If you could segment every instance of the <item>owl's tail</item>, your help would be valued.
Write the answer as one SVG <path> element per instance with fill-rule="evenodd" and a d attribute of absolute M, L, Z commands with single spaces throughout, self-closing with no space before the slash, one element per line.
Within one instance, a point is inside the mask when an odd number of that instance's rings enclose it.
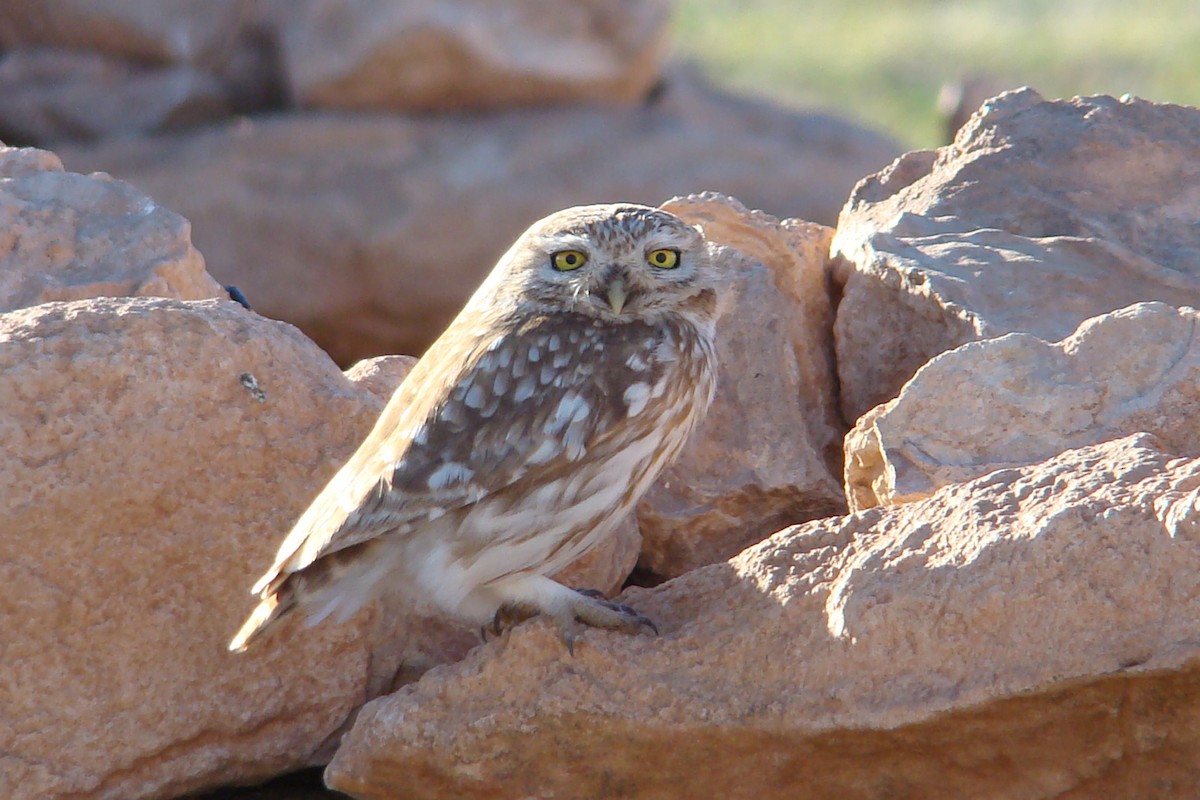
<path fill-rule="evenodd" d="M 245 622 L 230 642 L 227 649 L 231 652 L 244 652 L 253 640 L 262 635 L 271 624 L 291 610 L 295 605 L 295 599 L 284 584 L 279 590 L 266 595 L 251 613 Z"/>
<path fill-rule="evenodd" d="M 364 542 L 323 556 L 294 572 L 286 572 L 280 567 L 275 567 L 254 587 L 261 600 L 229 644 L 230 652 L 242 652 L 278 620 L 298 608 L 303 608 L 310 628 L 336 612 L 336 620 L 346 621 L 373 597 L 372 588 L 385 575 L 390 562 L 362 558 L 372 546 L 373 542 Z M 370 570 L 373 563 L 378 569 Z"/>

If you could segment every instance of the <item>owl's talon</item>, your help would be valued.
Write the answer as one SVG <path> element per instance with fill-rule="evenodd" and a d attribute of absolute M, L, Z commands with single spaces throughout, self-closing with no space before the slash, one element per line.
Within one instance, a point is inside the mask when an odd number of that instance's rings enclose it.
<path fill-rule="evenodd" d="M 609 624 L 603 621 L 595 622 L 576 613 L 574 619 L 590 626 L 619 630 L 631 633 L 637 633 L 639 627 L 646 627 L 653 631 L 656 636 L 660 632 L 652 620 L 640 614 L 629 605 L 610 601 L 604 593 L 596 589 L 573 588 L 575 593 L 586 598 L 595 604 L 612 611 L 618 612 L 623 619 L 616 624 Z"/>
<path fill-rule="evenodd" d="M 486 644 L 489 634 L 494 638 L 498 638 L 522 622 L 539 614 L 538 610 L 527 605 L 516 603 L 506 603 L 497 609 L 491 621 L 481 626 L 481 636 Z"/>
<path fill-rule="evenodd" d="M 628 633 L 639 633 L 644 628 L 648 628 L 658 635 L 658 629 L 651 619 L 640 614 L 630 606 L 605 599 L 602 594 L 578 592 L 582 600 L 572 606 L 571 612 L 575 621 L 588 626 L 620 631 Z"/>

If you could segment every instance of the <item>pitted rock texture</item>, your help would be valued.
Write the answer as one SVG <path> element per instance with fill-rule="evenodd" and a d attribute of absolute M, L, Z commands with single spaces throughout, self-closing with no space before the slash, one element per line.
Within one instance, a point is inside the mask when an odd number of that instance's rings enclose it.
<path fill-rule="evenodd" d="M 330 786 L 359 798 L 516 798 L 534 795 L 771 798 L 1080 798 L 1161 796 L 1184 799 L 1200 791 L 1200 673 L 1200 598 L 1194 577 L 1200 567 L 1200 460 L 1175 458 L 1143 434 L 1065 453 L 1047 461 L 942 489 L 925 501 L 788 528 L 728 562 L 701 568 L 653 590 L 628 590 L 623 597 L 660 622 L 659 638 L 588 631 L 569 656 L 551 625 L 534 620 L 455 664 L 428 672 L 421 681 L 366 705 L 325 773 Z"/>
<path fill-rule="evenodd" d="M 841 215 L 832 246 L 843 291 L 835 328 L 844 417 L 851 421 L 896 395 L 902 385 L 931 357 L 969 341 L 1022 331 L 1052 342 L 1070 335 L 1083 320 L 1145 300 L 1192 306 L 1200 304 L 1200 121 L 1200 109 L 1104 96 L 1047 101 L 1025 88 L 989 100 L 959 132 L 953 144 L 935 151 L 912 152 L 857 185 Z"/>
<path fill-rule="evenodd" d="M 225 290 L 206 272 L 204 259 L 191 243 L 189 222 L 130 185 L 101 174 L 87 176 L 64 171 L 58 156 L 43 150 L 0 147 L 0 312 L 56 300 L 74 300 L 102 296 L 159 296 L 190 300 L 226 297 Z"/>
<path fill-rule="evenodd" d="M 833 315 L 826 267 L 831 229 L 798 220 L 780 221 L 762 212 L 750 211 L 732 198 L 710 194 L 673 199 L 661 207 L 700 227 L 715 246 L 717 265 L 730 282 L 729 300 L 717 325 L 719 389 L 707 417 L 693 434 L 676 465 L 666 470 L 638 505 L 637 516 L 644 540 L 639 563 L 643 579 L 673 578 L 699 566 L 725 560 L 786 525 L 843 512 L 845 503 L 839 481 L 843 430 L 836 406 L 831 328 Z"/>
<path fill-rule="evenodd" d="M 908 502 L 926 497 L 945 484 L 966 481 L 992 471 L 1038 462 L 1065 450 L 1145 431 L 1154 434 L 1175 454 L 1200 457 L 1200 346 L 1196 335 L 1200 314 L 1196 310 L 1146 302 L 1086 321 L 1073 336 L 1052 344 L 1025 333 L 966 344 L 932 359 L 905 385 L 897 398 L 864 414 L 846 438 L 845 490 L 852 510 Z"/>

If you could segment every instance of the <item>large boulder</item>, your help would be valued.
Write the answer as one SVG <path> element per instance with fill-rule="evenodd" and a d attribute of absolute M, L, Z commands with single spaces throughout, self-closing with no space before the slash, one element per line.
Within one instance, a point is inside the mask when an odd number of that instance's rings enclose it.
<path fill-rule="evenodd" d="M 658 638 L 588 631 L 568 654 L 552 625 L 537 620 L 398 691 L 365 706 L 325 773 L 330 786 L 359 798 L 493 798 L 614 796 L 783 798 L 912 797 L 932 798 L 1193 797 L 1200 793 L 1200 594 L 1194 590 L 1200 563 L 1200 460 L 1175 458 L 1143 435 L 1065 453 L 1051 460 L 942 489 L 924 502 L 805 524 L 782 532 L 726 563 L 701 568 L 653 590 L 628 590 L 624 598 L 659 622 Z"/>
<path fill-rule="evenodd" d="M 59 148 L 64 161 L 74 170 L 102 170 L 132 182 L 193 222 L 194 238 L 215 277 L 240 287 L 260 312 L 295 323 L 343 364 L 381 353 L 419 353 L 435 338 L 507 247 L 533 220 L 573 204 L 622 200 L 656 204 L 666 197 L 707 189 L 723 191 L 774 215 L 831 223 L 854 182 L 896 156 L 895 144 L 828 117 L 783 112 L 764 104 L 722 96 L 682 78 L 671 82 L 659 100 L 643 107 L 614 109 L 570 108 L 444 119 L 316 116 L 278 117 L 170 137 Z"/>
<path fill-rule="evenodd" d="M 1085 319 L 1149 299 L 1196 306 L 1200 299 L 1200 109 L 1100 96 L 1049 102 L 1025 88 L 990 99 L 960 131 L 952 146 L 910 153 L 857 185 L 839 220 L 832 247 L 843 292 L 835 327 L 844 416 L 850 421 L 895 396 L 904 382 L 932 357 L 966 342 L 1021 330 L 1051 342 L 1067 337 Z"/>
<path fill-rule="evenodd" d="M 780 221 L 762 212 L 750 211 L 732 198 L 715 195 L 696 195 L 667 202 L 663 208 L 700 227 L 716 247 L 715 258 L 730 283 L 730 297 L 717 326 L 719 381 L 713 405 L 674 466 L 666 471 L 637 506 L 637 518 L 644 539 L 639 564 L 642 580 L 668 579 L 705 564 L 723 561 L 786 525 L 843 512 L 846 506 L 840 485 L 842 425 L 836 408 L 831 328 L 833 314 L 826 267 L 831 229 L 798 220 Z"/>
<path fill-rule="evenodd" d="M 586 0 L 564 3 L 554 0 L 526 0 L 498 3 L 493 0 L 358 0 L 303 0 L 283 6 L 275 21 L 284 67 L 294 99 L 301 107 L 416 112 L 473 110 L 587 102 L 628 103 L 641 100 L 658 80 L 666 45 L 669 4 L 664 0 Z"/>
<path fill-rule="evenodd" d="M 992 471 L 1042 461 L 1062 451 L 1143 431 L 1154 433 L 1173 453 L 1200 458 L 1200 345 L 1196 335 L 1200 311 L 1147 302 L 1088 320 L 1071 336 L 1053 345 L 1028 334 L 1014 334 L 961 346 L 929 361 L 903 388 L 897 398 L 864 414 L 846 439 L 846 492 L 852 510 L 913 501 L 927 496 L 946 484 L 969 480 Z"/>
<path fill-rule="evenodd" d="M 192 300 L 227 296 L 224 289 L 206 272 L 204 260 L 191 243 L 189 222 L 155 202 L 134 187 L 104 175 L 85 176 L 64 171 L 61 161 L 51 152 L 33 149 L 5 148 L 0 144 L 0 312 L 56 300 L 71 300 L 102 296 L 160 296 Z"/>
<path fill-rule="evenodd" d="M 173 796 L 219 783 L 253 780 L 320 760 L 322 747 L 366 698 L 391 688 L 405 631 L 399 620 L 368 612 L 347 625 L 313 628 L 293 624 L 244 658 L 227 653 L 224 646 L 252 604 L 247 588 L 266 567 L 291 523 L 371 427 L 381 400 L 350 382 L 318 348 L 289 325 L 268 320 L 226 300 L 190 302 L 152 298 L 101 298 L 39 305 L 0 315 L 0 440 L 8 456 L 0 466 L 4 523 L 0 531 L 0 607 L 6 620 L 0 679 L 0 796 L 11 798 L 132 798 Z"/>

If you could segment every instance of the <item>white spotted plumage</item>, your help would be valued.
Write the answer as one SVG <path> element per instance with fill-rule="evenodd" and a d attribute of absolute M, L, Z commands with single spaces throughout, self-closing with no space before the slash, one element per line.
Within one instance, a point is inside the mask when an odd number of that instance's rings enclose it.
<path fill-rule="evenodd" d="M 385 584 L 468 622 L 481 623 L 507 607 L 520 607 L 606 627 L 623 627 L 619 614 L 546 578 L 606 537 L 678 453 L 710 403 L 715 385 L 714 323 L 718 282 L 701 232 L 662 210 L 624 204 L 572 208 L 534 224 L 515 244 L 394 395 L 369 437 L 306 511 L 281 546 L 274 564 L 252 589 L 262 600 L 229 647 L 237 651 L 288 610 L 302 607 L 313 621 L 335 614 L 342 620 L 372 599 Z M 676 267 L 653 268 L 648 254 L 663 249 L 676 253 Z M 570 270 L 556 269 L 553 254 L 566 250 L 584 254 Z"/>

